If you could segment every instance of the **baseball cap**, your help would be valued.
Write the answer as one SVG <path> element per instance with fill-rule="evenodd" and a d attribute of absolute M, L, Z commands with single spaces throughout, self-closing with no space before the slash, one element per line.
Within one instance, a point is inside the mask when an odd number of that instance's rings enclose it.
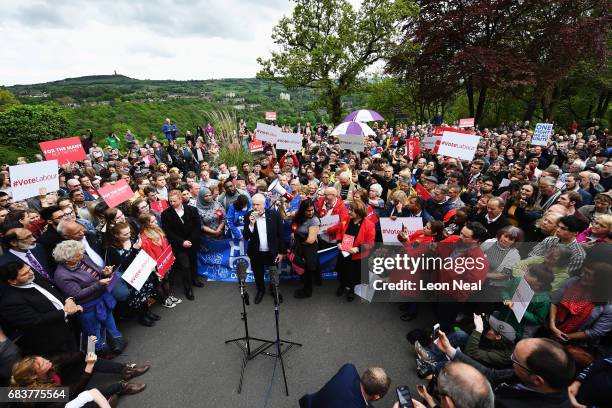
<path fill-rule="evenodd" d="M 514 328 L 508 323 L 498 319 L 494 316 L 490 314 L 489 321 L 489 325 L 492 329 L 503 337 L 510 342 L 514 342 L 516 338 L 516 332 Z"/>

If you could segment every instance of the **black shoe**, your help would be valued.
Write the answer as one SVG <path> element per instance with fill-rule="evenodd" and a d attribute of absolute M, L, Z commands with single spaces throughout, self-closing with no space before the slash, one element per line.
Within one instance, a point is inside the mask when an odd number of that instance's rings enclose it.
<path fill-rule="evenodd" d="M 157 321 L 161 320 L 161 316 L 158 315 L 154 313 L 150 310 L 149 309 L 146 313 L 146 318 L 147 316 L 150 320 Z"/>
<path fill-rule="evenodd" d="M 188 300 L 193 301 L 194 299 L 194 297 L 193 290 L 190 288 L 186 289 L 185 290 L 185 295 Z"/>
<path fill-rule="evenodd" d="M 192 281 L 193 286 L 197 287 L 199 288 L 204 287 L 204 283 L 200 280 L 197 278 Z"/>
<path fill-rule="evenodd" d="M 336 291 L 336 296 L 340 297 L 341 296 L 345 293 L 346 288 L 343 286 L 339 286 Z"/>
<path fill-rule="evenodd" d="M 352 302 L 354 300 L 355 296 L 354 292 L 353 290 L 349 290 L 346 295 L 346 299 L 348 302 Z"/>
<path fill-rule="evenodd" d="M 294 297 L 298 299 L 308 298 L 312 296 L 312 293 L 303 289 L 299 289 L 301 290 L 296 290 L 294 293 Z"/>
<path fill-rule="evenodd" d="M 408 322 L 415 319 L 417 315 L 410 312 L 406 312 L 400 316 L 400 319 L 403 321 Z"/>
<path fill-rule="evenodd" d="M 145 315 L 141 315 L 143 316 L 139 316 L 138 321 L 140 325 L 147 327 L 151 327 L 155 325 L 155 321 L 154 321 L 147 316 Z"/>
<path fill-rule="evenodd" d="M 264 295 L 264 292 L 258 291 L 256 294 L 254 301 L 255 304 L 259 304 L 262 300 Z"/>

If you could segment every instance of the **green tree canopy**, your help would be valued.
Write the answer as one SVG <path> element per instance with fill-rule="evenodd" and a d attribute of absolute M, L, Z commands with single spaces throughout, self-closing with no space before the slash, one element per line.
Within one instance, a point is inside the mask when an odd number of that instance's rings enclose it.
<path fill-rule="evenodd" d="M 5 89 L 0 87 L 0 111 L 2 111 L 6 109 L 10 106 L 19 104 L 20 103 L 14 95 L 9 91 Z"/>
<path fill-rule="evenodd" d="M 66 136 L 69 126 L 69 122 L 65 116 L 54 106 L 48 105 L 13 105 L 4 111 L 0 112 L 0 137 L 4 144 L 24 148 L 30 148 L 37 145 L 41 141 L 52 140 Z"/>
<path fill-rule="evenodd" d="M 258 57 L 258 62 L 262 67 L 258 78 L 280 80 L 287 88 L 308 87 L 317 89 L 334 123 L 341 121 L 342 109 L 342 97 L 353 91 L 358 84 L 360 76 L 366 72 L 367 68 L 390 55 L 396 50 L 399 31 L 399 21 L 417 14 L 417 9 L 410 0 L 364 0 L 356 12 L 347 0 L 294 0 L 295 6 L 291 17 L 283 17 L 273 29 L 272 38 L 281 50 L 273 52 L 271 58 L 266 60 Z"/>

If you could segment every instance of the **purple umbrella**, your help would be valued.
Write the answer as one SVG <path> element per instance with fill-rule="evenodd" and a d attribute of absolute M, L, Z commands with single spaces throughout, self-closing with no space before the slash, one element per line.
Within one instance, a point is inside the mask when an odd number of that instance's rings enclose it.
<path fill-rule="evenodd" d="M 332 130 L 331 134 L 332 136 L 339 135 L 366 136 L 375 135 L 375 133 L 367 124 L 358 122 L 351 121 L 342 123 Z"/>
<path fill-rule="evenodd" d="M 372 110 L 357 110 L 352 112 L 344 118 L 343 122 L 353 121 L 358 122 L 363 122 L 380 121 L 384 119 L 380 114 Z"/>

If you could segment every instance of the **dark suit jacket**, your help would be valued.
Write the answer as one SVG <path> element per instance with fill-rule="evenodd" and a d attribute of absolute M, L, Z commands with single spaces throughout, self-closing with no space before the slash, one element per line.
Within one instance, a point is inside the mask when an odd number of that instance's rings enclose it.
<path fill-rule="evenodd" d="M 286 244 L 283 239 L 283 225 L 279 214 L 275 210 L 266 209 L 265 212 L 267 236 L 269 251 L 274 259 L 279 254 L 286 254 Z M 250 210 L 245 217 L 245 225 L 243 233 L 244 239 L 249 243 L 247 253 L 249 257 L 252 257 L 259 252 L 260 243 L 257 225 L 256 223 L 252 233 L 249 226 L 249 218 L 253 210 Z"/>
<path fill-rule="evenodd" d="M 317 393 L 304 395 L 299 401 L 300 408 L 361 408 L 372 407 L 364 399 L 360 386 L 360 377 L 354 365 L 347 363 L 341 367 L 337 374 L 332 377 Z"/>
<path fill-rule="evenodd" d="M 480 222 L 486 229 L 488 233 L 487 235 L 487 239 L 496 238 L 498 232 L 503 228 L 510 225 L 505 215 L 502 214 L 498 219 L 491 223 L 488 223 L 486 219 L 486 211 L 483 216 L 478 217 L 475 221 Z"/>
<path fill-rule="evenodd" d="M 21 336 L 16 343 L 21 349 L 24 355 L 35 354 L 49 355 L 64 351 L 72 351 L 77 348 L 69 324 L 64 321 L 64 310 L 57 310 L 49 300 L 35 288 L 16 288 L 8 285 L 4 290 L 0 303 L 0 322 L 10 338 Z M 53 288 L 46 280 L 37 277 L 34 282 L 51 293 L 63 303 L 65 299 L 64 295 Z"/>
<path fill-rule="evenodd" d="M 64 239 L 61 236 L 54 227 L 52 227 L 49 225 L 44 233 L 38 238 L 37 243 L 42 246 L 45 250 L 47 254 L 48 258 L 52 258 L 52 252 L 56 245 Z"/>
<path fill-rule="evenodd" d="M 52 278 L 56 266 L 52 259 L 48 257 L 46 250 L 38 243 L 35 248 L 30 251 L 35 258 L 41 265 Z M 0 267 L 12 262 L 20 261 L 22 260 L 8 250 L 5 250 L 4 254 L 0 258 Z"/>
<path fill-rule="evenodd" d="M 183 223 L 174 208 L 170 207 L 163 211 L 161 215 L 162 223 L 162 227 L 171 246 L 174 251 L 186 251 L 191 250 L 196 252 L 199 248 L 200 234 L 201 227 L 200 218 L 197 209 L 191 206 L 184 205 Z M 192 242 L 192 247 L 188 249 L 182 245 L 185 240 Z"/>

